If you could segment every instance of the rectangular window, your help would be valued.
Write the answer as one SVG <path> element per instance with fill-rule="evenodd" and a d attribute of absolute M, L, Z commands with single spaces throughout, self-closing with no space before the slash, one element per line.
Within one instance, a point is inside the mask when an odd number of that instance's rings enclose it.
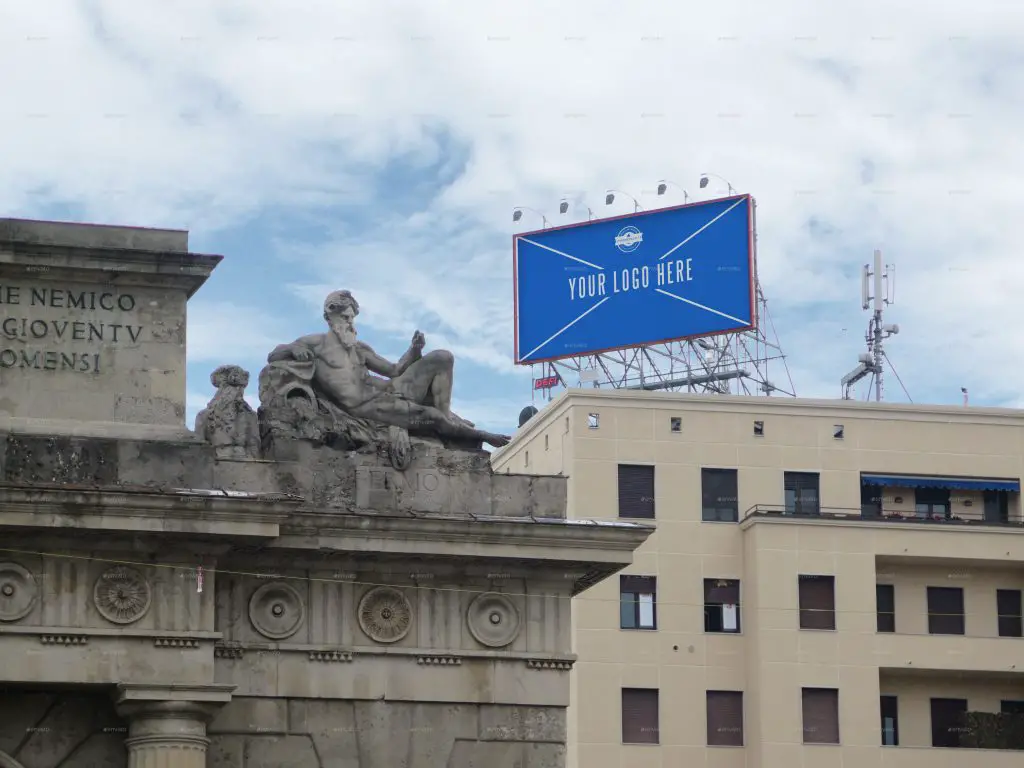
<path fill-rule="evenodd" d="M 731 691 L 709 691 L 706 694 L 707 726 L 707 744 L 711 746 L 735 746 L 742 747 L 744 743 L 743 728 L 743 692 Z"/>
<path fill-rule="evenodd" d="M 960 747 L 960 738 L 964 730 L 968 703 L 965 699 L 932 698 L 930 702 L 933 747 Z"/>
<path fill-rule="evenodd" d="M 915 493 L 915 509 L 917 517 L 922 518 L 943 520 L 950 518 L 950 489 L 938 488 L 916 488 Z"/>
<path fill-rule="evenodd" d="M 898 700 L 896 696 L 892 696 L 882 695 L 880 699 L 881 729 L 881 746 L 899 746 L 898 714 Z"/>
<path fill-rule="evenodd" d="M 642 519 L 655 519 L 655 501 L 654 497 L 655 477 L 655 466 L 619 464 L 618 471 L 619 516 L 623 518 Z"/>
<path fill-rule="evenodd" d="M 1024 627 L 1022 627 L 1022 590 L 997 590 L 998 633 L 1000 637 L 1022 637 Z"/>
<path fill-rule="evenodd" d="M 1001 700 L 1000 712 L 1004 714 L 1024 715 L 1024 700 Z"/>
<path fill-rule="evenodd" d="M 830 575 L 798 575 L 799 619 L 801 629 L 835 630 L 835 604 L 834 577 Z"/>
<path fill-rule="evenodd" d="M 838 689 L 802 688 L 803 742 L 807 744 L 839 744 Z"/>
<path fill-rule="evenodd" d="M 705 632 L 722 633 L 736 633 L 740 631 L 740 581 L 728 579 L 704 579 L 704 598 Z"/>
<path fill-rule="evenodd" d="M 809 516 L 816 516 L 820 514 L 819 477 L 818 473 L 784 472 L 784 481 L 785 506 L 787 514 Z"/>
<path fill-rule="evenodd" d="M 962 588 L 948 587 L 927 587 L 928 625 L 929 634 L 958 635 L 965 635 L 964 599 Z"/>
<path fill-rule="evenodd" d="M 994 523 L 1000 523 L 1004 524 L 1009 522 L 1009 494 L 1005 491 L 985 491 L 983 496 L 984 502 L 984 518 L 985 522 Z"/>
<path fill-rule="evenodd" d="M 702 521 L 738 522 L 738 480 L 737 469 L 722 469 L 702 468 L 701 472 L 702 490 Z"/>
<path fill-rule="evenodd" d="M 656 577 L 621 575 L 620 580 L 620 629 L 638 629 L 651 630 L 656 629 Z"/>
<path fill-rule="evenodd" d="M 882 486 L 866 484 L 862 484 L 861 489 L 861 505 L 862 517 L 874 519 L 881 517 L 883 506 Z"/>
<path fill-rule="evenodd" d="M 622 742 L 626 744 L 659 744 L 659 693 L 657 689 L 622 688 Z"/>
<path fill-rule="evenodd" d="M 890 584 L 876 584 L 876 601 L 877 631 L 882 632 L 891 633 L 895 632 L 895 603 L 894 586 Z"/>

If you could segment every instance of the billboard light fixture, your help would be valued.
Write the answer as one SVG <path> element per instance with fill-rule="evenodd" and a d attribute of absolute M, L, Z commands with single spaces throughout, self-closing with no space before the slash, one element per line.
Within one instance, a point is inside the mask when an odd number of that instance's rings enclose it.
<path fill-rule="evenodd" d="M 637 199 L 631 195 L 620 190 L 613 190 L 615 189 L 606 191 L 605 204 L 610 206 L 614 201 L 617 193 L 630 198 L 634 203 L 634 213 L 638 212 L 642 209 Z"/>
<path fill-rule="evenodd" d="M 717 178 L 719 180 L 727 184 L 728 191 L 729 196 L 736 195 L 736 191 L 728 180 L 714 173 L 702 173 L 700 178 L 699 185 L 701 189 L 707 188 L 711 177 Z"/>
<path fill-rule="evenodd" d="M 549 223 L 545 215 L 539 211 L 528 206 L 518 206 L 513 209 L 513 222 L 519 222 L 522 218 L 524 211 L 528 211 L 533 213 L 541 218 L 543 223 L 543 228 L 548 228 Z"/>
<path fill-rule="evenodd" d="M 659 181 L 656 191 L 657 196 L 662 196 L 666 194 L 669 185 L 675 186 L 683 192 L 684 196 L 684 203 L 689 203 L 689 198 L 688 191 L 680 185 L 667 179 Z"/>

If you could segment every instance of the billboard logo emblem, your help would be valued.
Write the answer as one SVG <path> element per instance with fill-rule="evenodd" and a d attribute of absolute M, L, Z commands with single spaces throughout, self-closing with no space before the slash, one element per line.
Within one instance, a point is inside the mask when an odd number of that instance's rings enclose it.
<path fill-rule="evenodd" d="M 618 234 L 615 238 L 615 245 L 622 253 L 630 253 L 636 250 L 643 240 L 643 236 L 639 229 L 634 226 L 625 226 Z"/>

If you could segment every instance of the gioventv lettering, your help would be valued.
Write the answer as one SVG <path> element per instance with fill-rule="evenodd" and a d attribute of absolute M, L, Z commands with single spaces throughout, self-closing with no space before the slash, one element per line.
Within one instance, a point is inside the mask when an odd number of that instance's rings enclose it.
<path fill-rule="evenodd" d="M 9 339 L 21 338 L 44 339 L 50 337 L 60 340 L 81 341 L 91 342 L 96 341 L 110 341 L 115 342 L 124 341 L 137 342 L 142 332 L 142 326 L 119 324 L 110 324 L 75 321 L 54 321 L 32 320 L 25 318 L 6 318 L 0 324 L 0 334 Z"/>

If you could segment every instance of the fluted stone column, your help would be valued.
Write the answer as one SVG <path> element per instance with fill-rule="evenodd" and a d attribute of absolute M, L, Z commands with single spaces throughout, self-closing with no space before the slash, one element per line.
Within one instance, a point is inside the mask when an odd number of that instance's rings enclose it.
<path fill-rule="evenodd" d="M 207 724 L 221 707 L 230 699 L 230 691 L 234 686 L 175 687 L 121 686 L 117 706 L 119 714 L 129 721 L 128 736 L 125 741 L 129 754 L 128 768 L 206 768 L 206 755 L 210 741 L 206 735 Z"/>

